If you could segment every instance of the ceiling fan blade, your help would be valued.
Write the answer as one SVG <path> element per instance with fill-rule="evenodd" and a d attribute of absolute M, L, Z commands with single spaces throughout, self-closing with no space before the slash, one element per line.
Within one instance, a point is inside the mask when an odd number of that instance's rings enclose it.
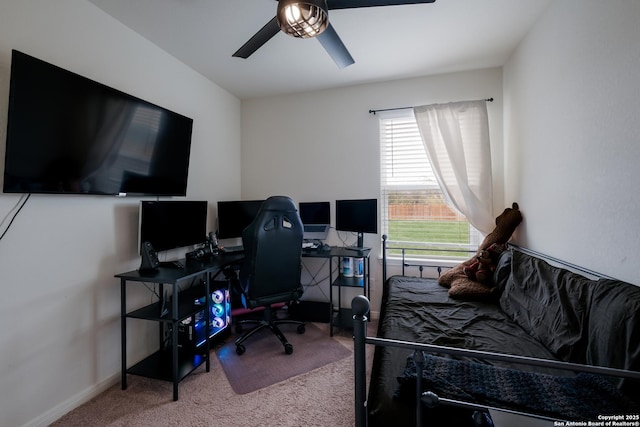
<path fill-rule="evenodd" d="M 242 46 L 241 48 L 232 55 L 234 57 L 247 58 L 260 48 L 262 46 L 280 31 L 276 17 L 274 17 Z"/>
<path fill-rule="evenodd" d="M 317 38 L 327 52 L 332 58 L 339 68 L 344 68 L 354 63 L 354 60 L 330 23 L 327 27 Z"/>
<path fill-rule="evenodd" d="M 327 0 L 327 5 L 329 10 L 336 9 L 361 8 L 364 7 L 390 6 L 399 5 L 417 4 L 432 3 L 436 0 Z"/>

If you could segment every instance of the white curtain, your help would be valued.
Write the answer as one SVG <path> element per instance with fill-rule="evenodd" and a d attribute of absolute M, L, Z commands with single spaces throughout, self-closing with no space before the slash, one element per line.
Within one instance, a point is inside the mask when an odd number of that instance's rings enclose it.
<path fill-rule="evenodd" d="M 473 226 L 486 236 L 496 226 L 493 214 L 492 179 L 492 170 L 486 101 L 480 100 L 422 106 L 414 108 L 414 114 L 428 155 L 441 188 L 448 200 L 458 211 L 464 215 Z"/>

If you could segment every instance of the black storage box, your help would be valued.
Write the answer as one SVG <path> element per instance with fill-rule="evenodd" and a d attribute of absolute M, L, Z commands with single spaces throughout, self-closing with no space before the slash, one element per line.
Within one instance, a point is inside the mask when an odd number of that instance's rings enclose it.
<path fill-rule="evenodd" d="M 330 315 L 330 308 L 328 302 L 306 301 L 297 301 L 289 306 L 289 313 L 291 318 L 299 320 L 314 322 L 329 323 Z"/>

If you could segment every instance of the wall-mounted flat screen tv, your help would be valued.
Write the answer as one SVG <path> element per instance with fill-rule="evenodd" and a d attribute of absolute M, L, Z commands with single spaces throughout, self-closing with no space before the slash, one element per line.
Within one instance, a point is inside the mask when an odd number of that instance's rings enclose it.
<path fill-rule="evenodd" d="M 186 192 L 193 120 L 189 118 L 58 67 L 13 49 L 12 59 L 3 191 L 7 193 L 41 193 L 170 196 L 185 196 Z"/>

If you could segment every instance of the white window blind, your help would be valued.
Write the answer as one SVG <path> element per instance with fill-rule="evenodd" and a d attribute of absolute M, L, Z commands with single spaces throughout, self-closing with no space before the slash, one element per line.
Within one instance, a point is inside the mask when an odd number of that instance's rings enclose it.
<path fill-rule="evenodd" d="M 419 248 L 413 255 L 419 256 L 457 258 L 465 258 L 469 256 L 469 251 L 476 248 L 480 237 L 478 232 L 469 224 L 467 220 L 446 202 L 432 169 L 412 111 L 410 109 L 380 114 L 381 174 L 381 222 L 382 232 L 388 236 L 388 244 L 393 245 Z"/>

